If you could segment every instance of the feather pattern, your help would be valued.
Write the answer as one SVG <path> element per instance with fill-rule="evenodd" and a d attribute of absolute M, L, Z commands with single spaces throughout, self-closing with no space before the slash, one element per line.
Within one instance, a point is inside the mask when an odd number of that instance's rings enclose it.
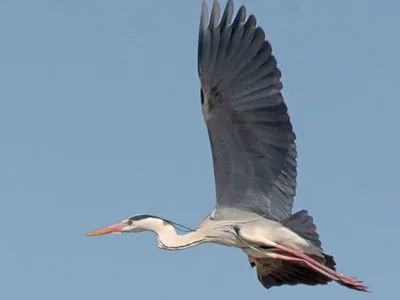
<path fill-rule="evenodd" d="M 199 32 L 198 55 L 198 72 L 201 84 L 202 109 L 207 127 L 212 151 L 217 201 L 215 219 L 224 218 L 218 212 L 225 208 L 233 208 L 250 211 L 274 220 L 280 220 L 290 215 L 292 209 L 296 186 L 297 166 L 296 160 L 297 156 L 295 137 L 286 106 L 281 93 L 282 88 L 281 77 L 270 43 L 265 40 L 265 32 L 257 24 L 256 18 L 251 14 L 246 21 L 246 10 L 244 6 L 240 7 L 233 21 L 233 2 L 228 1 L 220 21 L 220 8 L 218 1 L 214 1 L 209 22 L 207 5 L 203 2 Z"/>
<path fill-rule="evenodd" d="M 267 289 L 275 286 L 303 284 L 308 285 L 325 285 L 332 281 L 332 280 L 320 273 L 306 266 L 299 263 L 272 258 L 259 258 L 248 256 L 249 261 L 251 266 L 256 268 L 258 278 L 261 284 Z M 332 256 L 325 255 L 326 265 L 335 271 L 335 263 Z"/>

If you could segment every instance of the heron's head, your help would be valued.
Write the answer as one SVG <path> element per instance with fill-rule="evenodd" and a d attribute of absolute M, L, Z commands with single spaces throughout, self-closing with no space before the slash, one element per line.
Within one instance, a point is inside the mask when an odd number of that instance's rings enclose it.
<path fill-rule="evenodd" d="M 137 232 L 153 230 L 157 226 L 162 226 L 165 224 L 165 220 L 154 216 L 148 215 L 135 215 L 113 225 L 96 230 L 86 234 L 88 236 L 95 236 L 107 234 L 131 233 L 135 233 Z"/>

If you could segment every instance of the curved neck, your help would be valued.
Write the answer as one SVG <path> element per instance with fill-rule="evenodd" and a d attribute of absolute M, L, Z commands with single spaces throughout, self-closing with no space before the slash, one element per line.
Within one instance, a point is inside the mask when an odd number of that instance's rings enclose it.
<path fill-rule="evenodd" d="M 200 244 L 207 242 L 207 238 L 202 233 L 197 231 L 193 231 L 183 235 L 178 235 L 175 229 L 172 225 L 161 219 L 155 218 L 150 218 L 146 224 L 145 229 L 156 233 L 157 237 L 158 247 L 162 249 L 171 250 L 181 250 L 199 245 Z"/>

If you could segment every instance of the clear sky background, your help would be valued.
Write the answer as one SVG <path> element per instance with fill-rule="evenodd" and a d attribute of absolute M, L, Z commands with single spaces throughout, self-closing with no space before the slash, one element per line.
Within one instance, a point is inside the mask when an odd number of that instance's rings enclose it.
<path fill-rule="evenodd" d="M 326 252 L 335 255 L 339 271 L 362 278 L 372 289 L 372 295 L 354 292 L 334 283 L 324 287 L 283 287 L 264 290 L 241 250 L 214 245 L 205 245 L 179 252 L 160 251 L 156 246 L 155 236 L 150 233 L 92 238 L 85 237 L 84 233 L 138 213 L 152 213 L 194 228 L 214 206 L 214 186 L 210 146 L 201 113 L 197 72 L 197 39 L 201 1 L 21 1 L 0 1 L 0 226 L 0 299 L 23 299 L 53 300 L 76 299 L 293 299 L 393 299 L 399 276 L 399 234 L 398 203 L 400 136 L 399 130 L 400 6 L 399 1 L 310 1 L 273 1 L 245 0 L 235 1 L 235 8 L 244 3 L 265 30 L 283 74 L 284 93 L 298 139 L 299 161 L 298 194 L 295 200 L 295 210 L 306 208 L 314 217 Z"/>

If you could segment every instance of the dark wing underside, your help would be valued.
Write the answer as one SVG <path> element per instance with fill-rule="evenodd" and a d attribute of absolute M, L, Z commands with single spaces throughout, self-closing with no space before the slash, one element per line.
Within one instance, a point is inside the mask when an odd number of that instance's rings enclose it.
<path fill-rule="evenodd" d="M 328 283 L 332 280 L 321 274 L 300 263 L 265 257 L 267 258 L 257 258 L 250 256 L 248 256 L 251 267 L 256 267 L 257 276 L 261 284 L 267 289 L 275 286 L 305 284 L 306 285 L 324 285 Z M 326 255 L 325 257 L 327 266 L 335 271 L 335 263 L 331 256 Z"/>
<path fill-rule="evenodd" d="M 209 135 L 213 157 L 217 202 L 215 218 L 218 219 L 218 211 L 224 208 L 233 208 L 255 212 L 270 219 L 279 220 L 291 214 L 296 185 L 296 159 L 297 155 L 295 137 L 285 103 L 281 94 L 282 84 L 280 80 L 281 76 L 269 42 L 265 40 L 265 33 L 261 28 L 256 26 L 256 18 L 251 14 L 246 21 L 246 7 L 240 7 L 232 23 L 233 7 L 232 1 L 228 1 L 220 21 L 220 9 L 218 1 L 214 1 L 209 24 L 207 5 L 203 3 L 199 33 L 198 56 L 198 69 L 201 85 L 202 108 Z"/>

